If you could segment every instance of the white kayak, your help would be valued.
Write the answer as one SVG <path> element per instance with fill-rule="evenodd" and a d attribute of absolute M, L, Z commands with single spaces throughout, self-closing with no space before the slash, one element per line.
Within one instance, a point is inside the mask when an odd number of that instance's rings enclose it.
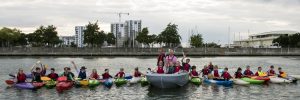
<path fill-rule="evenodd" d="M 270 77 L 270 82 L 273 83 L 291 83 L 291 81 L 283 78 L 275 77 Z"/>
<path fill-rule="evenodd" d="M 251 83 L 249 82 L 247 82 L 243 80 L 239 79 L 233 79 L 234 84 L 241 85 L 247 85 Z"/>
<path fill-rule="evenodd" d="M 142 77 L 134 77 L 128 82 L 133 83 L 139 83 L 137 82 L 141 81 Z"/>
<path fill-rule="evenodd" d="M 297 79 L 298 80 L 300 80 L 300 75 L 287 75 Z"/>

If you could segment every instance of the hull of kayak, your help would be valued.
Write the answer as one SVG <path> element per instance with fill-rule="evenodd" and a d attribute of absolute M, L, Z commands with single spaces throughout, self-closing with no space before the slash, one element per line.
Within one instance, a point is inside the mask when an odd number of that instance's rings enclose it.
<path fill-rule="evenodd" d="M 258 76 L 254 76 L 250 78 L 252 79 L 261 80 L 268 81 L 271 79 L 268 77 Z"/>
<path fill-rule="evenodd" d="M 91 87 L 95 87 L 101 84 L 100 83 L 98 80 L 89 80 L 88 82 L 88 86 Z"/>
<path fill-rule="evenodd" d="M 300 80 L 300 75 L 288 75 L 298 80 Z"/>
<path fill-rule="evenodd" d="M 129 82 L 133 84 L 133 83 L 137 83 L 141 81 L 142 77 L 133 77 Z"/>
<path fill-rule="evenodd" d="M 149 81 L 148 83 L 147 78 L 143 77 L 141 80 L 141 86 L 144 86 L 149 85 Z"/>
<path fill-rule="evenodd" d="M 146 74 L 147 81 L 148 80 L 152 86 L 160 88 L 173 88 L 186 85 L 187 84 L 189 80 L 189 76 L 188 73 L 184 72 L 183 73 L 167 74 L 156 74 L 158 73 Z"/>
<path fill-rule="evenodd" d="M 104 79 L 103 85 L 108 88 L 112 87 L 113 83 L 113 80 L 111 79 L 106 79 L 105 81 Z"/>
<path fill-rule="evenodd" d="M 67 81 L 61 81 L 63 82 L 58 82 L 56 85 L 56 90 L 59 92 L 64 92 L 62 91 L 67 90 L 71 88 L 72 88 L 73 82 Z"/>
<path fill-rule="evenodd" d="M 190 82 L 196 85 L 200 85 L 201 83 L 201 79 L 199 78 L 191 78 Z"/>
<path fill-rule="evenodd" d="M 290 83 L 292 81 L 282 78 L 274 77 L 270 77 L 270 82 L 273 83 Z"/>
<path fill-rule="evenodd" d="M 248 82 L 251 84 L 262 84 L 266 81 L 262 80 L 259 80 L 248 78 L 241 78 L 241 80 Z"/>
<path fill-rule="evenodd" d="M 56 85 L 56 81 L 47 81 L 45 85 L 46 88 L 51 89 L 55 87 Z"/>
<path fill-rule="evenodd" d="M 34 89 L 35 87 L 31 84 L 33 83 L 29 83 L 25 82 L 26 83 L 18 83 L 14 85 L 16 88 L 23 89 Z"/>
<path fill-rule="evenodd" d="M 239 79 L 233 79 L 234 84 L 241 85 L 247 85 L 251 83 L 249 82 L 247 82 L 243 80 Z"/>
<path fill-rule="evenodd" d="M 44 86 L 44 83 L 42 82 L 33 82 L 32 85 L 36 88 L 40 88 Z"/>
<path fill-rule="evenodd" d="M 120 86 L 127 83 L 127 81 L 123 78 L 119 78 L 115 80 L 115 82 L 116 86 Z"/>
<path fill-rule="evenodd" d="M 207 83 L 217 84 L 218 85 L 222 85 L 229 86 L 233 84 L 233 81 L 231 80 L 226 81 L 224 80 L 217 80 L 205 79 L 204 81 Z"/>

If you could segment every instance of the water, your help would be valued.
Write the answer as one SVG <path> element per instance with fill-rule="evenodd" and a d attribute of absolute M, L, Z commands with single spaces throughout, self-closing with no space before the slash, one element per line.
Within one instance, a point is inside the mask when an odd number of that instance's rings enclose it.
<path fill-rule="evenodd" d="M 110 90 L 101 86 L 100 86 L 93 90 L 86 88 L 73 88 L 61 94 L 57 93 L 55 89 L 48 89 L 42 88 L 37 91 L 25 90 L 18 90 L 14 88 L 7 88 L 7 87 L 4 81 L 0 83 L 0 100 L 10 99 L 43 100 L 64 99 L 68 100 L 77 99 L 102 99 L 100 100 L 123 99 L 135 100 L 144 99 L 150 100 L 157 99 L 167 99 L 165 100 L 174 99 L 205 99 L 210 100 L 214 99 L 218 100 L 223 99 L 233 100 L 250 99 L 250 100 L 255 99 L 290 100 L 300 99 L 300 84 L 280 84 L 258 85 L 242 86 L 234 85 L 231 87 L 226 87 L 214 85 L 204 84 L 197 86 L 190 84 L 180 88 L 170 89 L 159 89 L 152 87 L 142 87 L 138 84 L 120 87 L 113 86 Z M 8 74 L 12 72 L 16 72 L 18 68 L 23 68 L 25 72 L 29 72 L 29 68 L 33 65 L 33 63 L 39 60 L 50 67 L 55 67 L 60 74 L 64 66 L 71 66 L 70 61 L 74 61 L 79 67 L 83 65 L 87 67 L 87 72 L 90 73 L 93 68 L 97 69 L 98 73 L 103 73 L 105 68 L 110 68 L 110 73 L 114 75 L 122 67 L 124 68 L 126 73 L 131 73 L 136 66 L 144 73 L 148 67 L 154 68 L 157 60 L 153 57 L 73 57 L 75 58 L 66 57 L 0 57 L 0 80 L 5 80 L 9 78 Z M 262 66 L 265 71 L 269 68 L 266 66 L 274 65 L 276 69 L 281 66 L 288 74 L 300 74 L 299 70 L 300 68 L 300 57 L 191 57 L 191 64 L 201 66 L 198 70 L 204 65 L 211 61 L 221 67 L 228 67 L 231 74 L 239 67 L 245 68 L 246 64 L 252 66 L 252 70 L 256 72 L 257 66 Z M 75 72 L 74 68 L 72 71 Z"/>

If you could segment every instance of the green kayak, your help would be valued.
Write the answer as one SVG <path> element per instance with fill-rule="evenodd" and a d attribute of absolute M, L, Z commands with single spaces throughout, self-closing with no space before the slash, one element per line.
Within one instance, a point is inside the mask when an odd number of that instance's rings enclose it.
<path fill-rule="evenodd" d="M 115 82 L 116 86 L 120 86 L 127 83 L 127 81 L 123 78 L 117 78 L 116 80 L 115 78 L 114 84 Z"/>
<path fill-rule="evenodd" d="M 141 86 L 145 86 L 150 84 L 149 83 L 145 77 L 143 77 L 140 82 L 141 82 Z"/>
<path fill-rule="evenodd" d="M 51 89 L 55 87 L 56 85 L 56 81 L 50 80 L 52 81 L 47 81 L 45 85 L 46 88 Z"/>
<path fill-rule="evenodd" d="M 241 80 L 248 82 L 251 84 L 263 84 L 264 82 L 264 80 L 259 80 L 248 78 L 241 78 Z"/>
<path fill-rule="evenodd" d="M 100 83 L 98 80 L 89 80 L 88 83 L 89 81 L 88 86 L 91 87 L 95 87 L 101 84 Z"/>
<path fill-rule="evenodd" d="M 201 79 L 199 78 L 191 78 L 190 82 L 196 85 L 200 85 L 201 83 Z"/>

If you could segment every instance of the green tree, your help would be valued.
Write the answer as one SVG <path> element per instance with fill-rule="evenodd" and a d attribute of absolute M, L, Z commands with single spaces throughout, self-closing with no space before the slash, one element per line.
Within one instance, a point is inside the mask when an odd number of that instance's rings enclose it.
<path fill-rule="evenodd" d="M 181 41 L 181 37 L 178 32 L 178 28 L 176 27 L 179 27 L 175 24 L 173 24 L 169 23 L 165 29 L 160 33 L 162 34 L 159 34 L 158 39 L 159 37 L 159 42 L 163 43 L 168 47 L 174 47 L 180 44 L 181 43 L 180 39 Z"/>
<path fill-rule="evenodd" d="M 34 32 L 27 35 L 28 42 L 33 46 L 45 46 L 54 47 L 55 45 L 60 43 L 62 41 L 60 41 L 58 36 L 56 35 L 58 34 L 56 30 L 56 27 L 52 25 L 48 25 L 47 27 L 41 26 L 34 31 Z"/>
<path fill-rule="evenodd" d="M 3 27 L 0 31 L 0 39 L 1 47 L 6 47 L 15 46 L 19 45 L 18 40 L 20 39 L 21 35 L 22 34 L 20 30 L 13 28 L 15 29 L 12 29 L 4 27 L 4 29 Z"/>
<path fill-rule="evenodd" d="M 149 37 L 148 34 L 149 32 L 147 27 L 145 28 L 143 28 L 141 32 L 138 32 L 138 33 L 135 40 L 140 43 L 145 44 L 143 45 L 148 44 L 149 40 L 148 41 Z"/>
<path fill-rule="evenodd" d="M 191 46 L 197 47 L 196 48 L 204 46 L 203 45 L 203 39 L 201 34 L 198 34 L 194 35 L 194 34 L 190 37 L 189 41 Z"/>
<path fill-rule="evenodd" d="M 206 43 L 206 45 L 205 43 L 206 47 L 216 48 L 220 48 L 222 46 L 220 45 L 219 45 L 213 42 L 209 43 Z"/>
<path fill-rule="evenodd" d="M 290 43 L 289 42 L 289 36 L 285 35 L 281 35 L 281 36 L 273 40 L 273 43 L 279 43 L 280 46 L 284 47 L 288 47 Z"/>
<path fill-rule="evenodd" d="M 113 33 L 108 33 L 106 36 L 106 40 L 109 45 L 114 45 L 116 41 L 116 38 Z"/>
<path fill-rule="evenodd" d="M 84 43 L 88 44 L 89 47 L 102 46 L 102 45 L 106 39 L 105 37 L 106 37 L 104 32 L 102 31 L 100 31 L 100 27 L 98 25 L 98 21 L 94 22 L 96 23 L 91 23 L 90 21 L 88 25 L 86 25 L 86 30 L 84 30 Z"/>

